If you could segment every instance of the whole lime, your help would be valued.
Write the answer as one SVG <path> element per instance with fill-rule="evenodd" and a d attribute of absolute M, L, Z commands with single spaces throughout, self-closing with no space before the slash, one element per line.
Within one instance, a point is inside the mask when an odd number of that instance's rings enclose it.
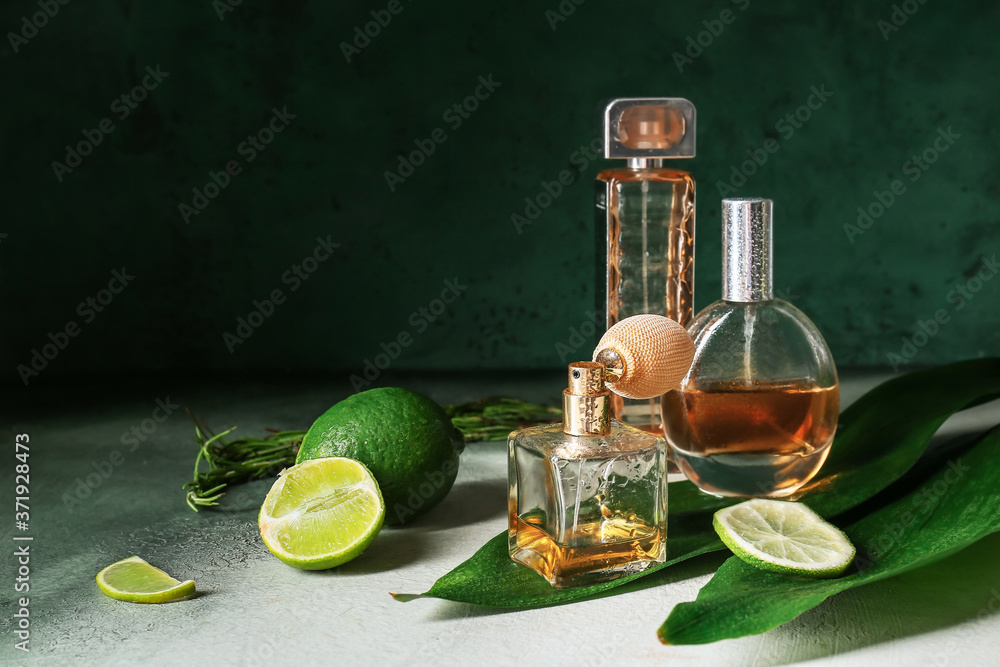
<path fill-rule="evenodd" d="M 334 405 L 315 421 L 304 438 L 295 463 L 326 457 L 346 457 L 363 463 L 371 472 L 378 484 L 385 502 L 385 523 L 390 525 L 403 523 L 428 511 L 447 495 L 457 476 L 460 454 L 464 447 L 464 439 L 440 406 L 427 397 L 402 388 L 389 387 L 372 389 L 352 396 Z"/>

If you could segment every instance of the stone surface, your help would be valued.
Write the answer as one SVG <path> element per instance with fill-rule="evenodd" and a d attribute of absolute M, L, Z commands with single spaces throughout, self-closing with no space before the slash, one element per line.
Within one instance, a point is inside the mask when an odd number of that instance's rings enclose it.
<path fill-rule="evenodd" d="M 838 596 L 771 633 L 707 646 L 663 647 L 654 634 L 674 603 L 692 599 L 722 558 L 716 553 L 657 574 L 656 585 L 591 601 L 528 611 L 497 611 L 436 600 L 395 603 L 388 592 L 421 592 L 505 527 L 506 457 L 504 443 L 473 443 L 464 454 L 457 484 L 443 503 L 409 527 L 384 530 L 362 557 L 330 572 L 304 572 L 287 567 L 265 551 L 256 528 L 256 511 L 270 483 L 262 481 L 233 489 L 220 511 L 192 513 L 183 502 L 181 484 L 190 478 L 193 455 L 192 426 L 180 408 L 132 452 L 121 436 L 151 416 L 156 398 L 192 408 L 217 429 L 238 424 L 242 433 L 303 427 L 344 394 L 320 382 L 253 382 L 178 384 L 152 381 L 113 385 L 67 386 L 37 397 L 30 407 L 10 400 L 3 440 L 11 444 L 17 432 L 31 435 L 31 653 L 14 651 L 8 612 L 0 620 L 3 664 L 221 665 L 343 664 L 360 665 L 662 664 L 665 659 L 693 665 L 831 665 L 992 664 L 1000 628 L 1000 577 L 994 563 L 1000 540 L 995 536 L 931 567 Z M 137 605 L 110 600 L 99 592 L 93 578 L 103 566 L 136 553 L 179 579 L 194 578 L 200 594 L 193 600 L 164 605 Z M 539 400 L 551 399 L 562 375 L 530 379 L 494 378 L 494 383 L 411 378 L 405 384 L 443 403 L 469 400 L 489 391 Z M 992 403 L 962 414 L 945 425 L 950 433 L 981 429 L 998 421 L 1000 406 Z M 846 374 L 842 391 L 845 405 L 876 383 L 879 376 Z M 76 490 L 118 450 L 124 460 L 86 492 Z M 3 538 L 12 545 L 10 528 Z"/>

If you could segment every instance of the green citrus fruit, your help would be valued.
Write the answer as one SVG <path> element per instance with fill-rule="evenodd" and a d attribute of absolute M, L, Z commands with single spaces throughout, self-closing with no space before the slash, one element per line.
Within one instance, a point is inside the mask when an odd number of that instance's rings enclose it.
<path fill-rule="evenodd" d="M 428 511 L 447 495 L 457 475 L 460 454 L 464 446 L 463 436 L 453 425 L 441 407 L 427 397 L 404 389 L 391 387 L 372 389 L 352 396 L 336 404 L 316 420 L 304 438 L 295 463 L 325 457 L 344 457 L 356 460 L 366 465 L 378 483 L 386 505 L 385 524 L 400 524 Z"/>
<path fill-rule="evenodd" d="M 140 603 L 164 603 L 189 598 L 195 594 L 195 585 L 193 580 L 181 582 L 143 560 L 136 555 L 106 567 L 96 577 L 98 587 L 105 595 L 118 600 Z"/>
<path fill-rule="evenodd" d="M 314 570 L 331 568 L 347 562 L 360 555 L 375 538 L 383 523 L 385 508 L 377 483 L 364 465 L 347 458 L 324 458 L 304 462 L 282 471 L 266 497 L 259 514 L 258 523 L 264 543 L 275 556 L 287 564 L 302 569 Z"/>
<path fill-rule="evenodd" d="M 845 571 L 855 557 L 855 549 L 846 535 L 802 503 L 757 498 L 720 510 L 714 514 L 713 525 L 722 540 L 740 559 L 762 570 L 818 578 L 837 577 Z"/>

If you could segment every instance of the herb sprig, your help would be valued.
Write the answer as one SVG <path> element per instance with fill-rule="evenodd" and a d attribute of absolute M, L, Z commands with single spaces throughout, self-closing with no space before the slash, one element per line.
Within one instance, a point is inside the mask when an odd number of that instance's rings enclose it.
<path fill-rule="evenodd" d="M 505 397 L 491 397 L 470 402 L 445 406 L 444 409 L 455 427 L 463 433 L 466 442 L 505 440 L 511 431 L 520 427 L 543 423 L 553 423 L 561 420 L 563 412 L 559 408 L 527 402 L 518 399 Z"/>
<path fill-rule="evenodd" d="M 224 438 L 235 430 L 235 426 L 214 436 L 203 426 L 195 425 L 195 438 L 200 448 L 195 461 L 193 479 L 184 485 L 186 502 L 192 510 L 197 511 L 199 507 L 216 506 L 228 486 L 275 475 L 283 469 L 294 464 L 299 446 L 306 432 L 302 430 L 275 432 L 264 438 L 243 438 L 232 440 Z M 202 463 L 207 463 L 207 471 Z"/>
<path fill-rule="evenodd" d="M 276 475 L 283 469 L 293 465 L 306 430 L 275 431 L 263 438 L 248 438 L 226 439 L 236 429 L 234 427 L 215 435 L 200 419 L 188 413 L 195 423 L 195 440 L 199 448 L 195 461 L 192 480 L 184 484 L 186 504 L 196 512 L 200 507 L 216 507 L 229 486 Z M 513 429 L 538 423 L 553 422 L 561 420 L 561 409 L 507 397 L 491 397 L 471 402 L 445 406 L 444 410 L 456 428 L 463 433 L 466 442 L 484 441 L 505 439 Z"/>

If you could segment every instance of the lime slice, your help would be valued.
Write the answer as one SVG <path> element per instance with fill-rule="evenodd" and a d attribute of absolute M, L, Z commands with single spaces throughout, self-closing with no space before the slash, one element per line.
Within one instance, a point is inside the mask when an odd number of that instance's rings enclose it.
<path fill-rule="evenodd" d="M 715 512 L 713 526 L 723 541 L 740 559 L 762 570 L 819 578 L 839 576 L 849 566 L 857 551 L 844 533 L 825 521 L 817 514 L 802 503 L 764 499 L 753 499 Z"/>
<path fill-rule="evenodd" d="M 264 543 L 277 558 L 294 567 L 313 570 L 331 568 L 347 562 L 359 555 L 374 539 L 383 524 L 385 507 L 378 484 L 364 465 L 352 459 L 333 457 L 305 461 L 283 471 L 266 496 L 258 518 L 258 523 Z"/>
<path fill-rule="evenodd" d="M 99 572 L 96 578 L 98 587 L 105 595 L 118 600 L 140 603 L 159 603 L 179 600 L 191 597 L 195 592 L 195 585 L 193 580 L 181 582 L 136 556 L 112 564 Z"/>

